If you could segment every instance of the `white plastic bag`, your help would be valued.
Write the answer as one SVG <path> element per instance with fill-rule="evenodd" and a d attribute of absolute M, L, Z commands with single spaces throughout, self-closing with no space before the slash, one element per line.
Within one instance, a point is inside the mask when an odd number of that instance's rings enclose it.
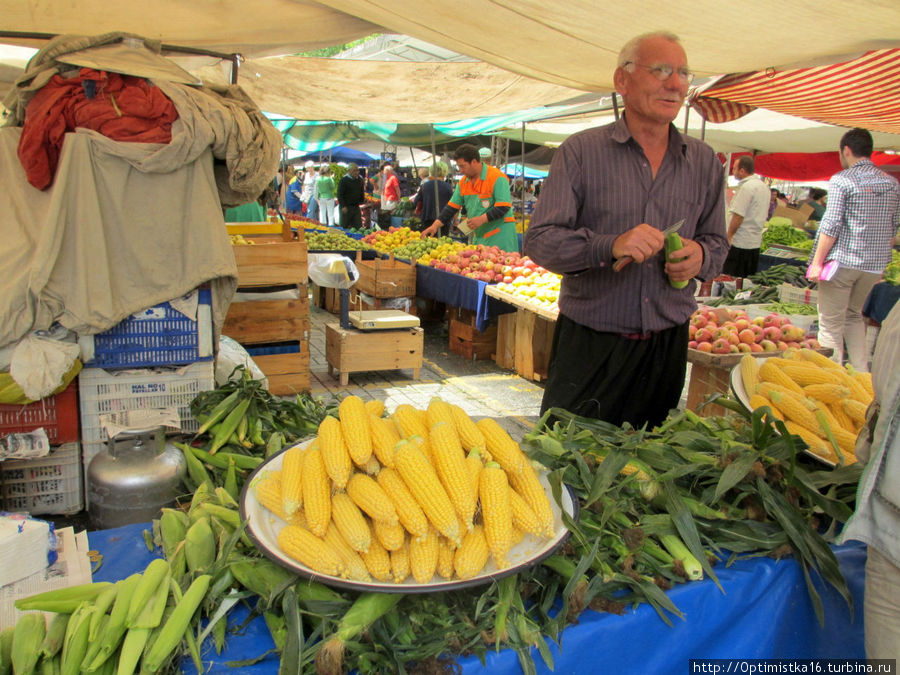
<path fill-rule="evenodd" d="M 308 259 L 308 277 L 319 286 L 327 288 L 348 289 L 354 284 L 359 277 L 358 269 L 352 260 L 339 254 L 309 254 Z"/>
<path fill-rule="evenodd" d="M 231 338 L 220 334 L 219 343 L 219 348 L 215 364 L 215 380 L 217 387 L 225 384 L 236 367 L 242 365 L 250 371 L 252 379 L 262 381 L 264 389 L 268 390 L 268 382 L 266 377 L 244 347 Z"/>
<path fill-rule="evenodd" d="M 37 400 L 49 395 L 62 384 L 64 375 L 71 369 L 80 352 L 78 345 L 73 342 L 63 341 L 31 334 L 19 341 L 12 353 L 9 372 L 28 398 Z"/>

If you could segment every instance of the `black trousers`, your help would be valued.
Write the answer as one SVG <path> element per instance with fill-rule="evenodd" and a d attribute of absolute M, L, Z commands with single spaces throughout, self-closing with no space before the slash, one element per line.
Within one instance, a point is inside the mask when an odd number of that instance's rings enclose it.
<path fill-rule="evenodd" d="M 687 357 L 688 323 L 658 332 L 643 340 L 629 339 L 616 334 L 596 331 L 575 322 L 561 313 L 557 320 L 552 344 L 549 372 L 541 407 L 541 413 L 552 407 L 559 407 L 579 415 L 602 420 L 618 425 L 628 421 L 634 428 L 647 424 L 651 428 L 663 422 L 671 409 L 677 407 L 684 386 Z"/>
<path fill-rule="evenodd" d="M 361 216 L 361 212 L 359 206 L 350 205 L 346 207 L 341 207 L 340 212 L 340 227 L 347 229 L 360 229 L 362 225 Z M 346 212 L 342 209 L 347 208 Z"/>
<path fill-rule="evenodd" d="M 746 249 L 733 246 L 729 250 L 728 254 L 724 263 L 722 273 L 734 277 L 744 278 L 756 273 L 757 271 L 760 253 L 760 249 Z"/>

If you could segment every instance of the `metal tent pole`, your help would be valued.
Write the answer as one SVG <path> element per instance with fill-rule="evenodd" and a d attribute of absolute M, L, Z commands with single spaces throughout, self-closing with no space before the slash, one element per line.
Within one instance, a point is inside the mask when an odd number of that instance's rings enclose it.
<path fill-rule="evenodd" d="M 619 119 L 619 112 L 618 103 L 617 92 L 613 91 L 612 94 L 612 100 L 614 117 L 617 122 Z"/>
<path fill-rule="evenodd" d="M 430 173 L 433 173 L 434 202 L 436 211 L 436 220 L 440 213 L 438 178 L 436 168 L 437 163 L 436 154 L 436 149 L 434 131 L 434 124 L 429 124 L 432 156 L 432 165 L 436 169 Z M 426 227 L 431 225 L 433 223 L 428 223 Z M 423 216 L 424 212 L 424 202 L 423 205 Z"/>
<path fill-rule="evenodd" d="M 525 221 L 525 136 L 526 122 L 522 120 L 521 131 L 521 157 L 522 177 L 523 181 L 521 198 L 522 206 L 522 230 L 524 234 L 525 229 L 524 225 Z M 520 254 L 522 253 L 522 248 L 517 235 L 517 247 Z"/>

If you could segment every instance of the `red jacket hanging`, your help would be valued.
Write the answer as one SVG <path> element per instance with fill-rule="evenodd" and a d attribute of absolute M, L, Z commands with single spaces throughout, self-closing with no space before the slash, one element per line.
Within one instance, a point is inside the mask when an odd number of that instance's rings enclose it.
<path fill-rule="evenodd" d="M 160 90 L 142 78 L 83 68 L 77 77 L 67 78 L 56 75 L 36 93 L 27 106 L 24 125 L 18 148 L 18 156 L 25 170 L 28 182 L 39 189 L 44 189 L 52 183 L 65 133 L 80 127 L 94 130 L 114 140 L 149 143 L 168 143 L 171 139 L 171 126 L 178 116 L 175 106 Z"/>

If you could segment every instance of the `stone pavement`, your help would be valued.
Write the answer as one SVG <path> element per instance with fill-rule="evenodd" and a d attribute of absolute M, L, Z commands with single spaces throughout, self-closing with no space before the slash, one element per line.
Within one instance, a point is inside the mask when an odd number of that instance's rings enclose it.
<path fill-rule="evenodd" d="M 500 368 L 491 360 L 471 361 L 449 350 L 446 322 L 422 323 L 425 330 L 423 365 L 418 380 L 414 379 L 411 369 L 351 373 L 347 388 L 340 385 L 337 375 L 329 375 L 325 354 L 325 323 L 338 322 L 338 317 L 313 305 L 311 312 L 310 356 L 311 394 L 325 398 L 355 394 L 366 400 L 376 398 L 382 399 L 389 411 L 404 402 L 424 410 L 432 396 L 439 396 L 448 402 L 460 405 L 474 418 L 493 417 L 517 440 L 537 423 L 543 390 L 542 385 Z M 681 404 L 683 408 L 686 399 L 683 393 Z"/>

